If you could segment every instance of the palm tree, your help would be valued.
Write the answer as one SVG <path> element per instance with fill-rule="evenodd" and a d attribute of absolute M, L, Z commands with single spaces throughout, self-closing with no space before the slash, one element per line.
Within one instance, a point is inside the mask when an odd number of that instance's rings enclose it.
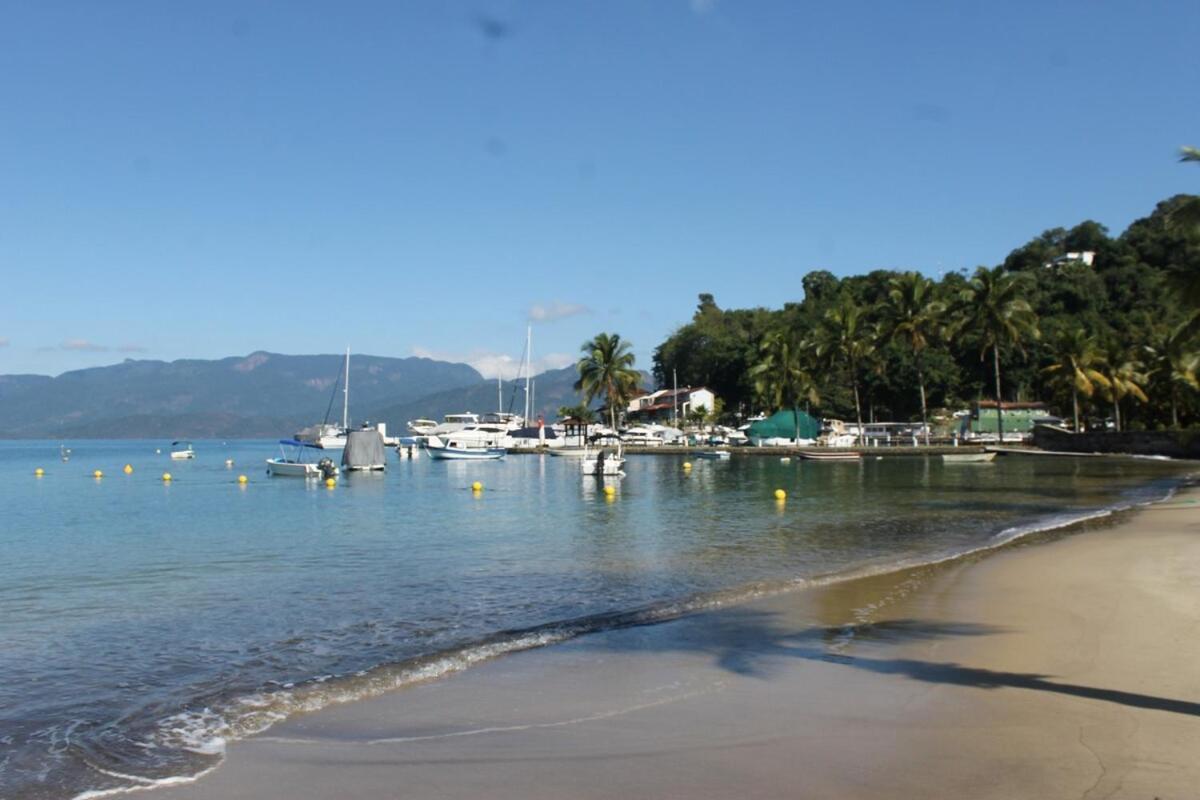
<path fill-rule="evenodd" d="M 1003 443 L 1003 422 L 1001 406 L 1001 376 L 999 351 L 1001 346 L 1014 345 L 1023 353 L 1023 340 L 1039 338 L 1036 315 L 1027 301 L 1019 295 L 1024 287 L 1023 274 L 1006 272 L 1000 267 L 991 270 L 981 266 L 960 294 L 959 300 L 962 314 L 957 324 L 957 330 L 965 330 L 979 337 L 981 362 L 990 349 L 992 353 L 997 407 L 998 440 Z"/>
<path fill-rule="evenodd" d="M 749 371 L 756 393 L 771 408 L 791 407 L 794 415 L 795 433 L 794 438 L 798 441 L 800 437 L 799 403 L 803 398 L 813 404 L 819 403 L 819 396 L 809 368 L 808 357 L 810 350 L 807 344 L 790 331 L 779 329 L 765 335 L 759 347 L 760 359 Z"/>
<path fill-rule="evenodd" d="M 923 373 L 923 353 L 932 341 L 940 337 L 946 306 L 935 295 L 935 282 L 916 272 L 907 272 L 890 279 L 887 299 L 881 307 L 883 337 L 902 339 L 912 351 L 917 372 L 925 444 L 929 446 L 929 432 L 926 394 Z"/>
<path fill-rule="evenodd" d="M 1091 398 L 1097 387 L 1106 388 L 1110 386 L 1109 379 L 1099 370 L 1103 362 L 1099 346 L 1095 338 L 1087 334 L 1083 329 L 1077 327 L 1060 331 L 1053 341 L 1054 363 L 1041 370 L 1047 374 L 1057 376 L 1070 387 L 1073 406 L 1074 431 L 1080 432 L 1079 411 L 1079 394 Z"/>
<path fill-rule="evenodd" d="M 622 340 L 619 334 L 600 333 L 580 347 L 584 355 L 576 364 L 579 377 L 574 386 L 575 391 L 582 391 L 589 405 L 598 394 L 603 394 L 609 409 L 611 428 L 616 431 L 616 406 L 628 399 L 640 380 L 640 375 L 633 367 L 635 359 L 630 343 Z"/>
<path fill-rule="evenodd" d="M 1172 328 L 1161 329 L 1155 333 L 1152 343 L 1144 348 L 1147 356 L 1149 374 L 1169 386 L 1172 427 L 1179 428 L 1178 399 L 1180 387 L 1196 390 L 1200 389 L 1200 352 L 1194 349 L 1188 332 L 1189 322 L 1185 322 Z"/>
<path fill-rule="evenodd" d="M 1106 344 L 1102 357 L 1102 365 L 1101 370 L 1108 382 L 1108 387 L 1103 387 L 1105 396 L 1113 403 L 1115 428 L 1118 432 L 1122 430 L 1121 400 L 1128 395 L 1143 403 L 1149 402 L 1143 387 L 1146 382 L 1146 376 L 1142 370 L 1143 364 L 1135 351 L 1125 346 L 1116 338 L 1110 338 Z"/>
<path fill-rule="evenodd" d="M 863 309 L 848 294 L 843 294 L 835 305 L 828 310 L 816 333 L 815 352 L 818 357 L 832 363 L 841 360 L 848 369 L 854 393 L 859 444 L 862 444 L 863 426 L 859 385 L 859 367 L 874 352 L 878 331 L 867 323 Z"/>

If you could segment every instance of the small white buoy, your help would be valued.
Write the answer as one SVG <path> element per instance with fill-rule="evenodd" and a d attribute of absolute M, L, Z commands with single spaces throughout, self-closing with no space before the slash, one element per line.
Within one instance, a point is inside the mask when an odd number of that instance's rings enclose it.
<path fill-rule="evenodd" d="M 780 462 L 785 464 L 790 463 L 791 459 L 790 457 L 780 457 Z"/>

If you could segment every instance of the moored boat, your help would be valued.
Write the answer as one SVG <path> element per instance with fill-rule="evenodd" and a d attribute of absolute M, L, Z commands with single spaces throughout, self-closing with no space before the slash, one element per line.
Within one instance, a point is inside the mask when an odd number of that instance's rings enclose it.
<path fill-rule="evenodd" d="M 732 456 L 728 450 L 712 450 L 710 451 L 703 451 L 696 453 L 696 457 L 703 459 L 714 460 L 728 460 Z"/>
<path fill-rule="evenodd" d="M 996 456 L 996 452 L 978 452 L 976 453 L 965 453 L 943 454 L 941 459 L 947 463 L 982 463 L 991 462 Z"/>
<path fill-rule="evenodd" d="M 623 447 L 619 442 L 615 448 L 599 448 L 595 450 L 591 450 L 584 455 L 581 462 L 581 470 L 584 475 L 609 476 L 623 474 L 622 469 L 625 460 L 623 456 Z"/>
<path fill-rule="evenodd" d="M 170 458 L 176 460 L 195 459 L 195 452 L 190 442 L 186 441 L 174 441 L 171 446 Z"/>
<path fill-rule="evenodd" d="M 312 478 L 331 478 L 338 475 L 338 467 L 327 456 L 315 461 L 306 461 L 304 457 L 307 450 L 322 450 L 317 444 L 292 439 L 280 440 L 281 453 L 279 458 L 267 459 L 267 473 L 274 476 Z M 287 452 L 288 448 L 294 448 L 294 452 L 290 458 Z"/>
<path fill-rule="evenodd" d="M 507 453 L 506 448 L 486 445 L 479 445 L 472 442 L 460 441 L 452 437 L 443 442 L 438 436 L 429 436 L 426 445 L 426 449 L 432 458 L 443 460 L 494 460 L 503 458 Z"/>
<path fill-rule="evenodd" d="M 810 451 L 802 451 L 798 454 L 802 459 L 817 461 L 857 461 L 861 459 L 861 453 L 854 451 L 846 451 L 821 453 Z"/>

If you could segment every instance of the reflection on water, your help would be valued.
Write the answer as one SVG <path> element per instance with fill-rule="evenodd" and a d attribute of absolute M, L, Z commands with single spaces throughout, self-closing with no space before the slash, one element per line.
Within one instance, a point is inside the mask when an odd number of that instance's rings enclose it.
<path fill-rule="evenodd" d="M 1000 459 L 991 464 L 951 465 L 925 458 L 818 463 L 749 457 L 682 465 L 683 457 L 629 457 L 624 478 L 583 478 L 576 460 L 529 456 L 479 463 L 392 459 L 387 472 L 344 475 L 335 489 L 302 480 L 266 477 L 263 461 L 277 449 L 271 443 L 196 442 L 197 460 L 177 463 L 155 453 L 156 442 L 71 442 L 72 460 L 60 462 L 57 442 L 0 442 L 0 499 L 6 512 L 0 540 L 6 567 L 0 586 L 0 731 L 0 795 L 57 796 L 115 783 L 85 764 L 150 778 L 194 771 L 212 757 L 179 746 L 212 747 L 215 735 L 247 730 L 295 707 L 303 684 L 305 703 L 323 703 L 311 680 L 399 664 L 387 680 L 410 674 L 422 654 L 460 652 L 473 643 L 506 648 L 498 633 L 663 604 L 759 582 L 778 582 L 941 556 L 985 546 L 1007 530 L 1160 493 L 1180 472 L 1170 463 L 1092 459 Z M 370 671 L 361 679 L 382 687 L 382 672 Z M 775 488 L 787 491 L 787 501 L 774 501 Z"/>

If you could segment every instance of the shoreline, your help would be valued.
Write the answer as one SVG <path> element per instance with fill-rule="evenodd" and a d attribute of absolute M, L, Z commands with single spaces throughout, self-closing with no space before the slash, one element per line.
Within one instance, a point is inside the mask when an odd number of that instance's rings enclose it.
<path fill-rule="evenodd" d="M 1146 792 L 1163 796 L 1200 782 L 1190 757 L 1200 745 L 1200 679 L 1196 675 L 1199 605 L 1182 582 L 1134 580 L 1138 603 L 1129 602 L 1130 580 L 1162 567 L 1193 577 L 1200 555 L 1198 492 L 1184 488 L 1172 498 L 1096 527 L 942 563 L 812 588 L 647 626 L 619 628 L 497 659 L 440 680 L 290 718 L 265 733 L 230 744 L 224 765 L 193 783 L 158 789 L 155 796 L 187 798 L 344 796 L 493 797 L 727 796 L 733 791 L 755 797 L 795 796 L 780 780 L 798 770 L 820 795 L 868 797 L 959 792 L 969 796 L 1054 796 L 1104 784 L 1108 760 L 1147 780 Z M 1160 627 L 1172 650 L 1141 642 L 1137 664 L 1160 663 L 1150 692 L 1121 641 L 1144 639 Z M 1128 730 L 1132 714 L 1140 737 L 1154 739 L 1155 769 L 1146 768 L 1129 738 L 1107 734 Z M 1084 666 L 1074 656 L 1080 642 L 1105 642 L 1109 659 Z M 1071 715 L 1088 720 L 1101 744 L 1084 745 L 1081 722 L 1073 739 L 1060 730 Z M 1138 625 L 1113 627 L 1113 610 L 1133 605 Z M 932 769 L 930 764 L 952 752 L 958 760 Z M 820 720 L 817 735 L 797 718 Z M 986 786 L 962 784 L 987 775 Z M 1002 720 L 996 729 L 977 720 Z"/>

